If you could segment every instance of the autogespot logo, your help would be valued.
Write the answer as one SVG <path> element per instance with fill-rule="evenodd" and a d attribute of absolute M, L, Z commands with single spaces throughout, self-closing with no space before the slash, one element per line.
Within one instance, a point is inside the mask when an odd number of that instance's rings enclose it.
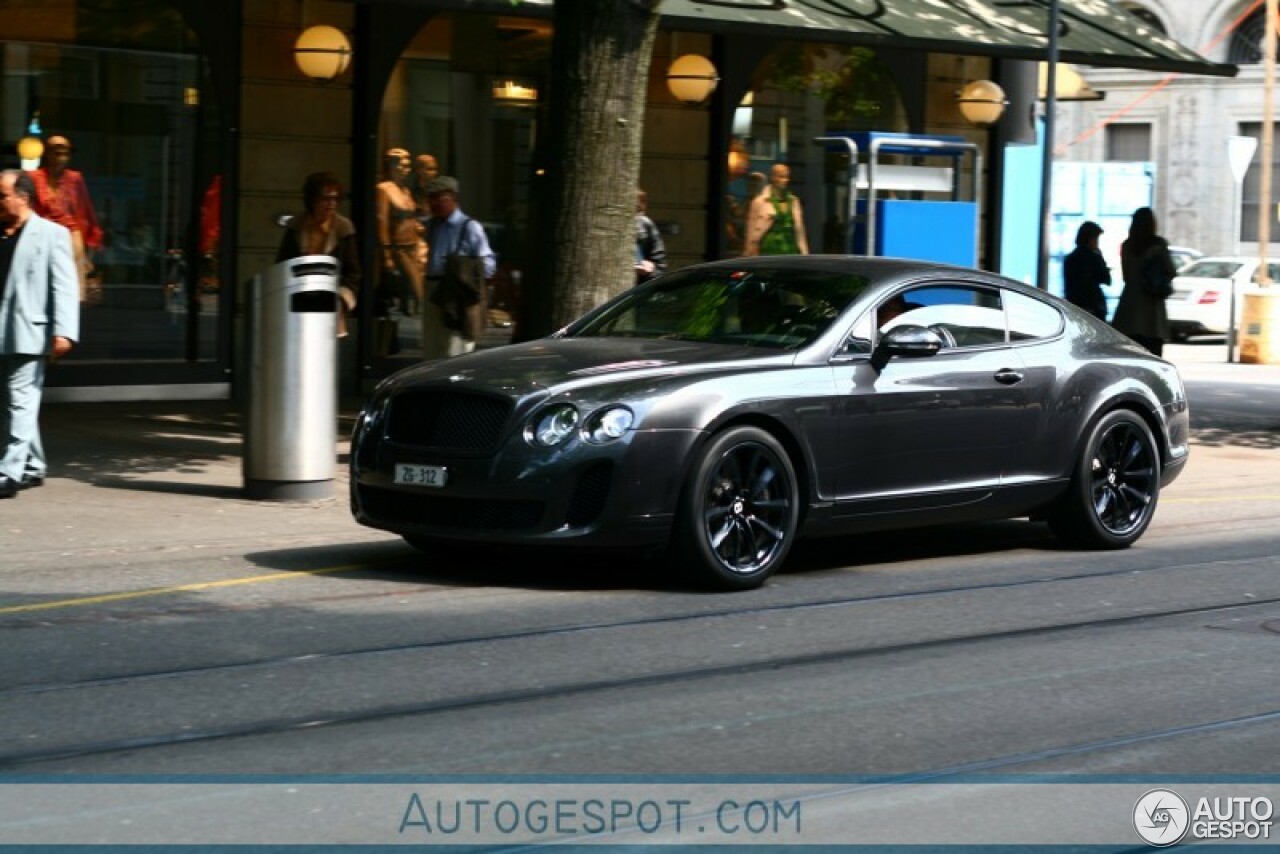
<path fill-rule="evenodd" d="M 1162 847 L 1172 845 L 1180 841 L 1186 833 L 1189 825 L 1189 812 L 1186 802 L 1178 795 L 1170 790 L 1156 789 L 1148 792 L 1140 798 L 1134 808 L 1133 821 L 1134 827 L 1140 838 L 1152 846 Z"/>

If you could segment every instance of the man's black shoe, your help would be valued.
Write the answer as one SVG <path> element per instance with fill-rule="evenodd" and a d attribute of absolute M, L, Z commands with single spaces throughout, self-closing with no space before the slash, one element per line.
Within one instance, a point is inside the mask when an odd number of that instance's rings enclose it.
<path fill-rule="evenodd" d="M 44 476 L 39 476 L 29 475 L 23 477 L 19 488 L 25 490 L 39 487 L 44 484 Z"/>
<path fill-rule="evenodd" d="M 7 498 L 11 498 L 15 496 L 19 490 L 19 484 L 15 481 L 7 477 L 0 476 L 0 499 Z"/>

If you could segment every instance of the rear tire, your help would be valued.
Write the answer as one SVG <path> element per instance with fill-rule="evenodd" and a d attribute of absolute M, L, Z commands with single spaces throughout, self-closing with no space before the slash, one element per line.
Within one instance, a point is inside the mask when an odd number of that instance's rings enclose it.
<path fill-rule="evenodd" d="M 1068 490 L 1046 516 L 1051 529 L 1065 543 L 1077 547 L 1096 549 L 1119 549 L 1127 547 L 1139 539 L 1150 524 L 1158 501 L 1161 471 L 1159 452 L 1149 427 L 1140 416 L 1130 410 L 1116 410 L 1105 415 L 1095 424 L 1082 448 Z"/>
<path fill-rule="evenodd" d="M 798 530 L 800 500 L 795 473 L 786 451 L 771 434 L 754 426 L 739 426 L 715 436 L 697 457 L 686 482 L 670 551 L 676 562 L 691 569 L 700 581 L 717 590 L 734 591 L 759 587 L 784 563 Z"/>

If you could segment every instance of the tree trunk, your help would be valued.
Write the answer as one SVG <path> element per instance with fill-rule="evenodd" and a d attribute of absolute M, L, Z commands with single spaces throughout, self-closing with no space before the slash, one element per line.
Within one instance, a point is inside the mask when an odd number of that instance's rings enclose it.
<path fill-rule="evenodd" d="M 555 0 L 549 109 L 540 174 L 534 177 L 532 281 L 527 280 L 518 338 L 526 340 L 546 335 L 634 284 L 635 233 L 634 224 L 649 69 L 661 0 Z"/>

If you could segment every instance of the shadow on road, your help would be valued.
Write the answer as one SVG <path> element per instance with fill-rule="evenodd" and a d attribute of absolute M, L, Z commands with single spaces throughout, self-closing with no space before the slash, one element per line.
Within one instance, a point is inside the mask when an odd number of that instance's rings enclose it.
<path fill-rule="evenodd" d="M 1268 450 L 1280 448 L 1280 389 L 1253 390 L 1251 397 L 1243 397 L 1239 387 L 1214 385 L 1198 382 L 1187 384 L 1191 413 L 1190 422 L 1192 442 L 1199 444 L 1218 447 L 1233 446 Z M 1267 394 L 1267 401 L 1257 399 L 1256 394 Z"/>
<path fill-rule="evenodd" d="M 381 580 L 455 587 L 505 587 L 550 591 L 668 590 L 682 585 L 663 571 L 661 561 L 605 553 L 542 549 L 537 547 L 501 548 L 475 545 L 441 546 L 423 552 L 398 539 L 385 542 L 283 549 L 248 553 L 246 559 L 263 568 L 285 571 L 323 571 L 326 577 Z"/>
<path fill-rule="evenodd" d="M 279 549 L 246 554 L 246 558 L 262 568 L 280 571 L 321 572 L 327 577 L 422 583 L 451 587 L 500 587 L 546 591 L 613 591 L 698 592 L 706 589 L 671 566 L 662 555 L 628 555 L 530 547 L 441 546 L 424 552 L 395 539 L 382 542 Z M 1064 548 L 1044 525 L 1020 519 L 956 526 L 873 533 L 800 541 L 794 548 L 783 571 L 788 574 L 815 573 L 946 557 L 996 553 L 1026 549 L 1056 551 Z"/>

